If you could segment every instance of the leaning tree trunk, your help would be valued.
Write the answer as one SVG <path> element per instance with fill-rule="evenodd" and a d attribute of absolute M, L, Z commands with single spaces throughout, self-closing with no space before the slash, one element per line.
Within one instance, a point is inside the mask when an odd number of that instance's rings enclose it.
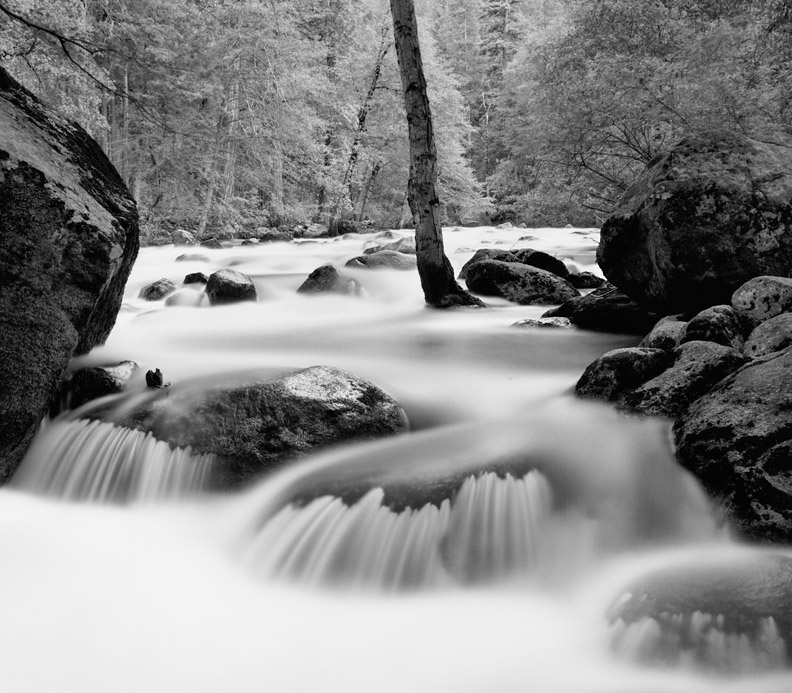
<path fill-rule="evenodd" d="M 426 302 L 433 307 L 470 306 L 482 306 L 481 302 L 459 286 L 455 281 L 453 269 L 444 252 L 442 232 L 439 220 L 439 202 L 436 190 L 436 154 L 431 115 L 419 46 L 417 27 L 413 0 L 390 0 L 396 49 L 403 87 L 409 132 L 410 152 L 410 171 L 408 187 L 408 199 L 415 226 L 418 270 Z"/>

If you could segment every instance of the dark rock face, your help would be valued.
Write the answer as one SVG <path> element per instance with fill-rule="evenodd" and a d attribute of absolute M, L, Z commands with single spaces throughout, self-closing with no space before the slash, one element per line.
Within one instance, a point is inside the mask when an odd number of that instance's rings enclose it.
<path fill-rule="evenodd" d="M 123 361 L 115 366 L 107 367 L 88 367 L 76 370 L 67 386 L 71 396 L 70 404 L 72 408 L 77 408 L 90 401 L 100 397 L 121 392 L 139 368 L 138 364 L 132 361 Z"/>
<path fill-rule="evenodd" d="M 762 323 L 751 332 L 744 346 L 744 354 L 751 358 L 755 358 L 783 350 L 792 344 L 792 313 L 782 313 Z"/>
<path fill-rule="evenodd" d="M 790 661 L 786 646 L 792 637 L 792 618 L 789 607 L 792 596 L 792 558 L 787 554 L 743 550 L 738 553 L 711 556 L 647 574 L 626 587 L 609 612 L 608 617 L 613 627 L 613 646 L 617 652 L 639 657 L 642 662 L 670 666 L 695 664 L 709 671 L 740 673 L 761 672 L 787 667 Z M 740 640 L 739 656 L 734 656 L 738 648 L 728 647 L 727 639 Z M 636 629 L 626 638 L 631 626 Z M 724 647 L 712 646 L 720 641 Z"/>
<path fill-rule="evenodd" d="M 695 341 L 708 341 L 742 350 L 744 342 L 741 326 L 733 307 L 726 305 L 720 305 L 705 309 L 692 318 L 685 327 L 680 339 L 680 343 Z"/>
<path fill-rule="evenodd" d="M 325 265 L 314 270 L 297 290 L 298 293 L 308 294 L 323 293 L 330 293 L 353 294 L 357 293 L 359 289 L 357 282 L 352 278 L 342 276 L 334 266 L 330 265 Z"/>
<path fill-rule="evenodd" d="M 792 140 L 780 135 L 772 140 L 760 141 L 729 132 L 711 132 L 683 139 L 669 153 L 654 160 L 635 184 L 624 195 L 618 207 L 603 226 L 596 258 L 606 277 L 634 300 L 652 310 L 664 314 L 697 311 L 710 306 L 729 303 L 732 293 L 749 279 L 761 275 L 787 276 L 792 266 L 792 159 L 789 155 Z"/>
<path fill-rule="evenodd" d="M 649 348 L 657 348 L 670 351 L 676 348 L 679 344 L 686 327 L 687 323 L 683 321 L 677 316 L 666 316 L 657 322 L 652 329 L 640 343 L 639 346 Z"/>
<path fill-rule="evenodd" d="M 774 276 L 759 276 L 750 280 L 736 290 L 730 300 L 735 310 L 747 324 L 754 326 L 777 315 L 792 310 L 792 279 Z"/>
<path fill-rule="evenodd" d="M 523 305 L 530 304 L 553 304 L 562 303 L 579 295 L 578 291 L 563 279 L 547 271 L 515 262 L 504 262 L 496 260 L 483 260 L 470 266 L 467 275 L 467 286 L 470 291 L 484 295 L 499 296 Z"/>
<path fill-rule="evenodd" d="M 458 278 L 462 280 L 466 280 L 468 272 L 471 266 L 485 260 L 497 260 L 505 262 L 517 262 L 515 255 L 510 251 L 499 249 L 486 248 L 477 250 L 471 258 L 464 264 L 459 273 Z"/>
<path fill-rule="evenodd" d="M 149 301 L 156 301 L 164 298 L 176 290 L 176 285 L 170 280 L 166 278 L 162 278 L 144 287 L 143 287 L 139 293 L 139 297 Z"/>
<path fill-rule="evenodd" d="M 417 268 L 417 261 L 415 256 L 391 250 L 382 250 L 371 254 L 359 256 L 348 261 L 345 266 L 357 268 L 376 269 L 384 269 L 409 270 Z"/>
<path fill-rule="evenodd" d="M 570 273 L 567 279 L 576 289 L 595 289 L 604 285 L 606 280 L 588 271 L 584 271 L 582 272 L 574 272 Z"/>
<path fill-rule="evenodd" d="M 212 306 L 246 301 L 257 301 L 257 292 L 251 279 L 242 273 L 231 269 L 223 269 L 215 272 L 209 277 L 206 288 L 206 293 Z"/>
<path fill-rule="evenodd" d="M 658 349 L 649 349 L 637 347 L 628 347 L 607 352 L 588 366 L 575 386 L 575 393 L 581 397 L 615 402 L 622 394 L 632 390 L 663 371 L 671 361 L 670 355 L 665 351 Z"/>
<path fill-rule="evenodd" d="M 120 178 L 97 144 L 80 127 L 47 110 L 0 67 L 0 384 L 0 482 L 5 481 L 15 469 L 59 385 L 70 356 L 85 353 L 105 340 L 113 326 L 121 304 L 123 289 L 139 248 L 137 208 Z"/>
<path fill-rule="evenodd" d="M 570 274 L 569 270 L 563 262 L 557 258 L 542 251 L 527 248 L 514 251 L 512 251 L 518 262 L 545 270 L 563 278 L 568 279 Z"/>
<path fill-rule="evenodd" d="M 568 317 L 576 327 L 597 331 L 645 336 L 661 317 L 643 309 L 621 291 L 610 284 L 606 284 L 585 296 L 571 299 L 557 308 L 548 311 L 541 317 Z"/>
<path fill-rule="evenodd" d="M 291 373 L 269 382 L 259 382 L 224 390 L 198 393 L 176 390 L 176 386 L 168 387 L 153 403 L 131 415 L 120 423 L 145 431 L 151 431 L 155 437 L 183 447 L 189 445 L 196 453 L 214 453 L 219 457 L 217 487 L 234 487 L 250 482 L 266 471 L 290 459 L 321 447 L 354 439 L 370 439 L 405 431 L 408 424 L 403 410 L 392 398 L 372 384 L 336 368 L 317 366 Z"/>
<path fill-rule="evenodd" d="M 185 284 L 193 284 L 198 283 L 205 284 L 208 282 L 208 278 L 206 274 L 202 272 L 196 272 L 185 275 L 183 282 Z"/>
<path fill-rule="evenodd" d="M 746 358 L 736 349 L 712 342 L 704 341 L 693 341 L 682 344 L 672 352 L 673 364 L 660 374 L 633 390 L 625 393 L 619 402 L 619 409 L 642 414 L 675 418 L 683 414 L 693 402 L 711 390 L 716 384 L 745 363 Z"/>
<path fill-rule="evenodd" d="M 725 513 L 735 527 L 745 536 L 759 541 L 788 543 L 792 541 L 792 474 L 789 461 L 792 457 L 792 349 L 757 359 L 734 373 L 707 394 L 696 401 L 674 425 L 677 459 L 701 480 L 709 493 L 720 500 Z"/>

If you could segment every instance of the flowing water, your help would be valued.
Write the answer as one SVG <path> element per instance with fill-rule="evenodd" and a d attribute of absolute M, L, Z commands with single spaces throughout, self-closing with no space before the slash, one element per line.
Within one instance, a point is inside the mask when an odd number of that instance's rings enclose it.
<path fill-rule="evenodd" d="M 624 419 L 604 406 L 575 401 L 568 392 L 586 365 L 605 350 L 636 343 L 634 337 L 510 326 L 519 319 L 539 316 L 547 308 L 488 299 L 489 309 L 439 312 L 425 309 L 415 271 L 346 269 L 362 289 L 359 296 L 303 296 L 294 291 L 314 268 L 330 262 L 340 266 L 372 242 L 372 236 L 351 235 L 340 239 L 197 251 L 207 259 L 175 262 L 186 249 L 169 247 L 143 249 L 130 279 L 119 320 L 106 345 L 75 362 L 75 367 L 136 360 L 144 371 L 159 367 L 174 387 L 201 388 L 263 378 L 318 364 L 340 367 L 373 381 L 403 404 L 412 425 L 410 434 L 322 451 L 236 494 L 212 495 L 203 490 L 214 460 L 107 423 L 82 419 L 92 405 L 44 424 L 10 488 L 0 491 L 0 547 L 2 691 L 48 692 L 449 691 L 669 691 L 792 691 L 784 618 L 775 613 L 710 613 L 718 607 L 640 611 L 643 575 L 681 569 L 683 593 L 688 566 L 752 566 L 791 558 L 781 550 L 748 549 L 730 540 L 695 481 L 673 463 L 666 422 Z M 535 247 L 592 270 L 596 230 L 447 229 L 446 248 L 457 271 L 478 247 Z M 260 302 L 209 308 L 198 287 L 186 286 L 168 301 L 146 302 L 137 297 L 142 286 L 165 276 L 179 283 L 186 273 L 232 267 L 254 278 Z M 145 397 L 141 375 L 129 394 L 100 404 L 122 409 Z M 638 618 L 623 606 L 639 602 Z"/>

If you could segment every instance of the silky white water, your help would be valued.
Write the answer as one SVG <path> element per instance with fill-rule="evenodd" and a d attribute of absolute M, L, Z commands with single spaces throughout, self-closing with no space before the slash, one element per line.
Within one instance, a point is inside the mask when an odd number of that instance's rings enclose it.
<path fill-rule="evenodd" d="M 697 562 L 742 560 L 762 551 L 736 546 L 723 532 L 695 481 L 675 466 L 668 449 L 667 424 L 626 420 L 602 406 L 577 402 L 566 394 L 589 361 L 610 348 L 636 343 L 631 337 L 509 327 L 517 319 L 539 316 L 546 307 L 521 307 L 488 298 L 489 310 L 438 313 L 424 308 L 416 272 L 347 270 L 364 289 L 361 297 L 296 295 L 295 290 L 313 269 L 330 261 L 341 266 L 373 239 L 367 235 L 335 240 L 209 250 L 166 247 L 141 250 L 116 327 L 106 344 L 74 365 L 136 360 L 143 371 L 159 367 L 168 381 L 193 387 L 263 377 L 318 364 L 342 367 L 384 388 L 405 407 L 415 432 L 392 439 L 323 451 L 238 494 L 214 496 L 199 492 L 211 461 L 103 424 L 65 419 L 45 424 L 11 489 L 0 490 L 0 581 L 4 586 L 0 626 L 3 691 L 59 692 L 460 691 L 789 691 L 792 679 L 784 670 L 786 647 L 768 616 L 760 625 L 761 640 L 719 631 L 718 614 L 690 614 L 683 625 L 712 657 L 664 643 L 678 655 L 665 666 L 643 664 L 645 652 L 670 636 L 651 619 L 631 625 L 606 616 L 633 580 L 654 569 Z M 596 231 L 566 229 L 481 229 L 446 231 L 447 251 L 457 271 L 477 247 L 537 247 L 591 269 Z M 141 286 L 165 276 L 179 283 L 185 274 L 231 266 L 255 278 L 260 302 L 213 308 L 201 304 L 199 288 L 185 287 L 181 307 L 136 298 Z M 430 503 L 404 504 L 433 488 L 448 488 Z M 183 251 L 204 254 L 207 262 L 174 262 Z"/>

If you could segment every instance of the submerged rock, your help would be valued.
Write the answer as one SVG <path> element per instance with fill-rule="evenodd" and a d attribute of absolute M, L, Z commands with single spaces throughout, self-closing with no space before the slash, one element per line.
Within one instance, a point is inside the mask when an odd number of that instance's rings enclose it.
<path fill-rule="evenodd" d="M 176 257 L 176 262 L 210 262 L 210 258 L 208 256 L 201 254 L 189 253 L 185 253 L 187 254 L 182 254 Z"/>
<path fill-rule="evenodd" d="M 571 329 L 574 327 L 571 321 L 567 318 L 562 318 L 557 318 L 524 319 L 514 322 L 511 326 L 518 327 L 529 327 L 559 329 Z"/>
<path fill-rule="evenodd" d="M 0 307 L 0 483 L 5 482 L 15 470 L 57 390 L 72 355 L 86 353 L 105 340 L 114 325 L 126 282 L 139 248 L 137 209 L 120 177 L 100 148 L 81 127 L 48 110 L 0 67 Z"/>
<path fill-rule="evenodd" d="M 331 265 L 324 265 L 314 270 L 297 290 L 297 293 L 307 294 L 328 293 L 355 294 L 359 292 L 359 285 L 353 278 L 341 275 L 335 267 Z"/>
<path fill-rule="evenodd" d="M 744 537 L 767 542 L 792 542 L 792 478 L 789 461 L 792 456 L 792 348 L 751 361 L 721 382 L 717 387 L 696 401 L 674 425 L 674 436 L 678 461 L 698 477 L 711 495 L 720 501 L 725 515 Z"/>
<path fill-rule="evenodd" d="M 164 298 L 176 290 L 176 286 L 170 279 L 162 278 L 142 288 L 139 293 L 139 297 L 148 301 L 156 301 Z"/>
<path fill-rule="evenodd" d="M 139 368 L 137 363 L 127 360 L 114 366 L 100 367 L 89 367 L 78 369 L 64 386 L 69 395 L 71 408 L 77 408 L 90 401 L 104 396 L 121 392 L 127 385 Z"/>
<path fill-rule="evenodd" d="M 606 284 L 587 295 L 569 300 L 557 308 L 545 312 L 542 317 L 567 317 L 578 327 L 591 330 L 621 334 L 646 335 L 658 321 L 659 316 L 643 309 L 621 291 L 610 284 Z"/>
<path fill-rule="evenodd" d="M 757 275 L 786 275 L 792 265 L 792 161 L 789 155 L 792 138 L 778 134 L 760 141 L 733 132 L 713 131 L 686 137 L 663 156 L 656 157 L 634 185 L 627 190 L 616 209 L 603 225 L 596 258 L 607 279 L 639 303 L 662 314 L 695 311 L 730 301 L 733 291 Z"/>
<path fill-rule="evenodd" d="M 515 262 L 504 262 L 496 260 L 483 260 L 470 266 L 467 275 L 467 286 L 470 291 L 484 295 L 501 297 L 523 305 L 532 304 L 559 304 L 579 295 L 578 291 L 563 279 L 548 271 Z"/>
<path fill-rule="evenodd" d="M 150 404 L 126 417 L 120 423 L 152 434 L 158 438 L 180 447 L 190 446 L 196 453 L 213 453 L 219 457 L 215 485 L 222 488 L 233 487 L 248 483 L 287 460 L 328 445 L 353 440 L 375 438 L 404 431 L 408 426 L 405 412 L 390 396 L 369 382 L 336 368 L 316 366 L 285 375 L 275 380 L 204 392 L 197 392 L 171 387 Z"/>
<path fill-rule="evenodd" d="M 257 292 L 252 280 L 246 275 L 235 270 L 226 269 L 215 272 L 209 277 L 206 288 L 206 293 L 212 305 L 220 305 L 246 301 L 257 301 Z"/>
<path fill-rule="evenodd" d="M 347 261 L 346 266 L 355 268 L 378 269 L 382 269 L 411 270 L 417 268 L 417 261 L 415 256 L 392 250 L 380 250 L 368 255 L 362 255 Z"/>

